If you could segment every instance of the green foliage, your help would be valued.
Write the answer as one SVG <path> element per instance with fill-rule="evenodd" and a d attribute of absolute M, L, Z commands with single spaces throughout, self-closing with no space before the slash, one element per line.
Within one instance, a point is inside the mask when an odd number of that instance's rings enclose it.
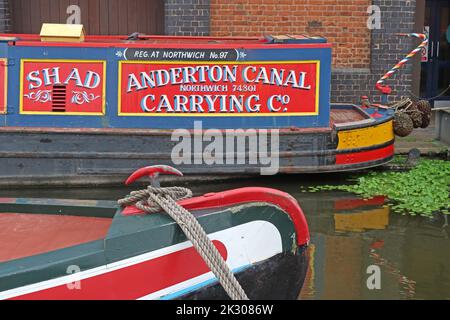
<path fill-rule="evenodd" d="M 356 177 L 356 183 L 344 185 L 329 185 L 309 187 L 306 191 L 313 192 L 328 190 L 340 190 L 355 193 L 365 198 L 370 198 L 381 195 L 387 196 L 390 200 L 388 204 L 394 212 L 405 214 L 429 216 L 438 211 L 448 214 L 450 209 L 449 193 L 450 177 L 450 162 L 438 160 L 421 159 L 417 166 L 406 172 L 372 172 Z"/>

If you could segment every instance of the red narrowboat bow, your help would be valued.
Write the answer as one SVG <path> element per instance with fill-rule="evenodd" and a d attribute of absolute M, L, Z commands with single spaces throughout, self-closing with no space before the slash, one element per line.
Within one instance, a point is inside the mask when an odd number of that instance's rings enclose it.
<path fill-rule="evenodd" d="M 2 198 L 0 205 L 0 299 L 226 299 L 227 294 L 178 226 L 168 215 L 161 212 L 148 214 L 133 206 L 119 207 L 116 202 L 98 201 Z M 189 210 L 196 218 L 235 276 L 250 299 L 297 299 L 308 267 L 307 251 L 309 233 L 306 219 L 296 200 L 286 193 L 272 189 L 252 187 L 202 195 L 178 201 L 179 205 Z"/>

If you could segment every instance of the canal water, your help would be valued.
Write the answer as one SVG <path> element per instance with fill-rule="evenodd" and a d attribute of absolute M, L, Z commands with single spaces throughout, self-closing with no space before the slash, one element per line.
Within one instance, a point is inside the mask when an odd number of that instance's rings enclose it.
<path fill-rule="evenodd" d="M 301 192 L 301 186 L 305 186 L 325 184 L 338 184 L 348 177 L 342 173 L 330 175 L 295 175 L 246 179 L 216 183 L 188 183 L 184 186 L 191 188 L 195 195 L 247 186 L 260 186 L 276 188 L 289 193 L 297 199 L 307 217 L 311 234 L 311 244 L 309 249 L 310 267 L 299 299 L 450 299 L 450 228 L 448 224 L 450 218 L 438 213 L 433 218 L 417 217 L 392 213 L 386 205 L 384 197 L 377 197 L 366 202 L 352 194 L 344 192 L 321 192 L 309 193 Z M 6 190 L 0 191 L 0 196 L 93 199 L 115 200 L 124 196 L 134 188 L 114 188 L 34 189 Z M 369 289 L 367 283 L 375 283 L 373 277 L 369 279 L 373 273 L 373 266 L 378 266 L 380 273 L 380 289 Z"/>

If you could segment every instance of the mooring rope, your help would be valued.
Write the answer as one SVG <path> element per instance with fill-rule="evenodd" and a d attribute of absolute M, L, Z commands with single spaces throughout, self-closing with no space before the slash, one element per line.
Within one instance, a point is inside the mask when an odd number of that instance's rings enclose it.
<path fill-rule="evenodd" d="M 426 100 L 428 101 L 433 100 L 442 96 L 450 89 L 450 84 L 449 86 L 437 95 L 432 97 L 422 97 L 415 95 L 412 91 L 408 90 L 408 93 L 414 98 L 418 100 Z"/>
<path fill-rule="evenodd" d="M 248 297 L 221 255 L 197 220 L 194 215 L 178 204 L 176 201 L 192 197 L 192 191 L 186 188 L 178 187 L 157 188 L 149 186 L 145 189 L 131 192 L 129 195 L 122 199 L 118 200 L 119 205 L 126 206 L 134 205 L 139 209 L 148 213 L 155 213 L 165 211 L 180 227 L 212 272 L 217 278 L 229 297 L 233 300 L 248 300 Z"/>

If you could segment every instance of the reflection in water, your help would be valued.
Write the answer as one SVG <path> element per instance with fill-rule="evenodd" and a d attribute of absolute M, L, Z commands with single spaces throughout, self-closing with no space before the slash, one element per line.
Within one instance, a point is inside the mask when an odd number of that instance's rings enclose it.
<path fill-rule="evenodd" d="M 316 294 L 314 285 L 316 280 L 315 279 L 315 255 L 316 245 L 312 243 L 311 243 L 308 249 L 309 265 L 308 271 L 307 272 L 302 290 L 298 298 L 301 299 L 313 299 Z"/>
<path fill-rule="evenodd" d="M 407 278 L 405 275 L 401 274 L 401 272 L 396 265 L 381 256 L 377 251 L 378 247 L 379 248 L 383 246 L 374 246 L 374 244 L 379 243 L 385 244 L 383 241 L 376 241 L 371 247 L 370 257 L 373 259 L 375 264 L 382 267 L 389 273 L 396 276 L 397 280 L 401 286 L 400 292 L 399 293 L 406 298 L 414 298 L 416 282 Z"/>
<path fill-rule="evenodd" d="M 311 230 L 310 266 L 300 298 L 305 299 L 450 299 L 450 246 L 448 218 L 442 215 L 436 215 L 432 218 L 406 216 L 390 213 L 389 208 L 384 205 L 385 198 L 379 197 L 366 201 L 345 192 L 330 192 L 308 193 L 300 192 L 300 186 L 307 186 L 306 181 L 312 181 L 316 184 L 337 184 L 346 175 L 336 174 L 335 175 L 279 176 L 270 178 L 266 177 L 259 179 L 217 183 L 193 183 L 184 185 L 198 194 L 248 186 L 260 186 L 276 188 L 288 192 L 297 199 L 307 218 Z M 38 197 L 92 199 L 106 199 L 111 200 L 121 198 L 136 187 L 119 187 L 98 189 L 72 189 L 6 190 L 0 191 L 0 197 Z M 381 290 L 369 290 L 366 283 L 369 276 L 366 269 L 372 265 L 379 265 L 381 272 Z"/>
<path fill-rule="evenodd" d="M 450 299 L 450 243 L 446 227 L 447 217 L 442 215 L 436 215 L 433 219 L 418 217 L 403 216 L 391 213 L 388 207 L 384 205 L 384 198 L 374 198 L 366 202 L 350 194 L 325 192 L 297 198 L 308 218 L 311 229 L 313 249 L 311 253 L 311 267 L 314 271 L 314 277 L 308 277 L 300 296 L 302 299 Z M 381 272 L 381 290 L 368 290 L 366 282 L 369 276 L 366 271 L 370 265 L 379 265 Z"/>

